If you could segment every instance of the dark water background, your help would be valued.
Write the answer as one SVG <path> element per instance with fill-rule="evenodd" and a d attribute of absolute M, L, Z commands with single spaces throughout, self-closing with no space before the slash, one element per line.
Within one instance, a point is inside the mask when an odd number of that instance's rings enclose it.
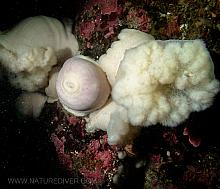
<path fill-rule="evenodd" d="M 30 0 L 26 1 L 20 0 L 8 0 L 3 2 L 0 7 L 0 31 L 4 30 L 9 28 L 21 20 L 27 17 L 31 16 L 42 15 L 54 17 L 60 19 L 68 17 L 74 20 L 77 14 L 83 7 L 85 0 L 53 0 L 55 1 L 49 0 L 50 1 L 44 0 Z"/>

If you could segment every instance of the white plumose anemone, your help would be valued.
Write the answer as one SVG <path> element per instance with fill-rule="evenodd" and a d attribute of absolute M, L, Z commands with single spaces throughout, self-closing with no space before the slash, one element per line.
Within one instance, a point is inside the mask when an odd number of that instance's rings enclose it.
<path fill-rule="evenodd" d="M 57 62 L 62 63 L 67 59 L 77 54 L 79 48 L 78 43 L 75 37 L 72 33 L 72 27 L 70 23 L 63 23 L 56 19 L 51 17 L 41 16 L 36 16 L 34 17 L 30 17 L 23 20 L 10 30 L 0 33 L 0 64 L 7 70 L 9 79 L 11 83 L 14 87 L 19 88 L 26 91 L 33 92 L 46 87 L 48 83 L 48 79 L 49 73 L 53 66 L 57 64 Z"/>
<path fill-rule="evenodd" d="M 215 79 L 214 70 L 214 66 L 207 49 L 201 40 L 166 40 L 168 41 L 155 40 L 151 35 L 132 29 L 123 29 L 119 35 L 119 40 L 113 43 L 110 49 L 107 50 L 106 54 L 102 55 L 99 60 L 100 65 L 106 74 L 112 87 L 112 101 L 100 110 L 90 114 L 87 125 L 87 130 L 103 129 L 107 131 L 110 144 L 114 144 L 123 143 L 122 138 L 131 138 L 135 136 L 139 127 L 134 126 L 146 126 L 158 124 L 169 126 L 177 126 L 188 118 L 191 112 L 197 111 L 201 111 L 212 105 L 214 97 L 219 92 L 219 81 Z"/>
<path fill-rule="evenodd" d="M 154 40 L 148 43 L 145 43 L 135 48 L 126 51 L 124 58 L 121 62 L 116 79 L 116 82 L 112 90 L 112 99 L 127 109 L 129 122 L 133 125 L 140 125 L 147 126 L 159 123 L 166 126 L 176 126 L 186 120 L 191 112 L 197 111 L 201 111 L 212 105 L 214 97 L 219 90 L 219 81 L 215 79 L 214 70 L 214 66 L 209 54 L 203 42 L 199 40 L 173 41 L 175 40 L 161 41 Z"/>

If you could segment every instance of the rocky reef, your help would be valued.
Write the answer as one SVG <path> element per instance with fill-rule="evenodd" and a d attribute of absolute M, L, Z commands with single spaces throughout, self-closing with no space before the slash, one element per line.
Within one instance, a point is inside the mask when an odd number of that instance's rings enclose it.
<path fill-rule="evenodd" d="M 59 101 L 51 104 L 46 104 L 39 118 L 35 120 L 29 118 L 25 120 L 20 118 L 14 108 L 15 100 L 21 92 L 11 87 L 2 74 L 0 80 L 1 93 L 0 110 L 1 121 L 0 134 L 0 152 L 1 156 L 0 167 L 0 174 L 8 186 L 7 178 L 12 177 L 77 178 L 73 184 L 58 184 L 57 188 L 84 188 L 88 189 L 97 188 L 136 188 L 155 189 L 160 188 L 171 189 L 206 188 L 211 189 L 220 187 L 220 165 L 219 158 L 220 150 L 219 135 L 217 125 L 220 108 L 219 93 L 215 98 L 214 105 L 202 112 L 194 113 L 183 123 L 174 128 L 169 128 L 158 124 L 141 129 L 140 135 L 127 145 L 108 145 L 106 132 L 100 130 L 90 134 L 85 129 L 86 119 L 74 116 L 62 109 Z M 10 27 L 20 19 L 30 16 L 42 14 L 62 19 L 68 16 L 74 23 L 72 30 L 78 41 L 81 54 L 89 56 L 96 60 L 106 51 L 117 38 L 120 31 L 125 28 L 136 29 L 153 35 L 156 40 L 179 39 L 202 39 L 207 46 L 214 64 L 216 78 L 220 80 L 220 68 L 218 62 L 220 58 L 220 2 L 215 0 L 170 0 L 166 1 L 158 0 L 96 0 L 78 1 L 73 4 L 69 1 L 54 2 L 48 10 L 43 1 L 38 0 L 28 4 L 31 8 L 21 13 L 23 5 L 19 0 L 14 3 L 14 7 L 8 8 L 9 13 L 17 13 L 18 17 L 13 19 L 7 14 L 7 22 L 2 22 L 0 30 Z"/>

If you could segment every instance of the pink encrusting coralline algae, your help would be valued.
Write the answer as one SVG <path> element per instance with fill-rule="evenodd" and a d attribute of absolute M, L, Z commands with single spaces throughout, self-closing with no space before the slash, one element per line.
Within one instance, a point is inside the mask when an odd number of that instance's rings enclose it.
<path fill-rule="evenodd" d="M 188 136 L 189 143 L 194 147 L 199 147 L 201 143 L 201 138 L 197 137 L 193 137 L 190 133 L 188 128 L 186 127 L 185 126 L 183 133 L 183 135 Z"/>
<path fill-rule="evenodd" d="M 71 171 L 72 169 L 72 161 L 70 155 L 66 154 L 65 155 L 64 149 L 65 137 L 62 137 L 60 140 L 58 137 L 55 133 L 52 133 L 51 136 L 51 143 L 52 141 L 54 145 L 57 153 L 58 154 L 58 158 L 60 162 L 67 170 Z"/>
<path fill-rule="evenodd" d="M 98 139 L 94 139 L 90 141 L 90 142 L 87 146 L 86 150 L 83 150 L 77 155 L 82 159 L 83 163 L 85 159 L 85 163 L 79 170 L 79 171 L 85 178 L 87 180 L 92 184 L 96 185 L 98 184 L 102 184 L 105 180 L 107 176 L 108 173 L 114 169 L 114 162 L 116 159 L 116 155 L 110 147 L 105 139 L 107 135 L 104 135 Z"/>
<path fill-rule="evenodd" d="M 75 32 L 77 36 L 81 42 L 81 50 L 84 54 L 89 53 L 88 55 L 95 59 L 99 56 L 105 52 L 112 42 L 116 40 L 117 36 L 121 29 L 125 28 L 130 28 L 137 29 L 144 32 L 149 32 L 151 29 L 151 18 L 146 10 L 144 10 L 143 6 L 137 6 L 134 2 L 130 1 L 118 0 L 89 0 L 86 4 L 84 9 L 79 16 L 79 22 L 75 26 Z"/>
<path fill-rule="evenodd" d="M 87 133 L 85 129 L 85 120 L 81 118 L 71 115 L 63 115 L 63 117 L 58 120 L 56 115 L 51 123 L 58 125 L 56 129 L 55 127 L 55 132 L 51 134 L 51 141 L 54 145 L 56 150 L 59 161 L 63 168 L 69 171 L 69 173 L 76 173 L 85 179 L 84 187 L 98 185 L 102 185 L 108 179 L 108 183 L 112 182 L 110 180 L 117 170 L 117 155 L 115 147 L 108 144 L 107 136 L 106 132 L 102 131 L 98 131 L 95 133 Z"/>
<path fill-rule="evenodd" d="M 140 8 L 138 9 L 133 9 L 129 10 L 127 17 L 127 24 L 129 28 L 132 28 L 137 29 L 143 32 L 149 32 L 151 28 L 151 20 L 149 16 L 145 10 Z"/>
<path fill-rule="evenodd" d="M 112 13 L 116 13 L 118 14 L 121 10 L 119 6 L 118 8 L 117 0 L 92 0 L 88 2 L 85 9 L 87 13 L 91 15 L 92 17 L 93 13 L 95 17 L 94 21 L 93 19 L 89 19 L 88 21 L 81 22 L 79 26 L 79 31 L 81 35 L 81 37 L 86 38 L 84 39 L 89 40 L 91 39 L 94 32 L 99 32 L 97 31 L 103 32 L 109 29 L 109 32 L 106 33 L 109 33 L 105 35 L 106 39 L 110 34 L 114 34 L 114 32 L 113 31 L 116 26 L 118 26 L 118 18 L 114 19 L 116 20 L 111 20 L 107 21 L 107 23 L 105 27 L 103 27 L 102 15 L 109 15 Z M 98 8 L 98 9 L 96 8 L 97 6 Z"/>
<path fill-rule="evenodd" d="M 113 12 L 117 12 L 118 8 L 118 0 L 91 0 L 89 1 L 88 1 L 85 7 L 85 10 L 88 11 L 92 11 L 94 6 L 98 6 L 101 11 L 101 14 L 106 15 L 108 15 L 112 13 Z"/>
<path fill-rule="evenodd" d="M 101 14 L 105 15 L 109 15 L 114 12 L 117 12 L 118 11 L 118 7 L 117 0 L 102 0 L 100 6 L 101 4 Z"/>
<path fill-rule="evenodd" d="M 95 24 L 94 22 L 86 21 L 87 22 L 83 22 L 80 24 L 79 31 L 80 32 L 82 37 L 88 40 L 90 40 L 92 38 L 92 34 L 93 34 L 95 28 Z"/>

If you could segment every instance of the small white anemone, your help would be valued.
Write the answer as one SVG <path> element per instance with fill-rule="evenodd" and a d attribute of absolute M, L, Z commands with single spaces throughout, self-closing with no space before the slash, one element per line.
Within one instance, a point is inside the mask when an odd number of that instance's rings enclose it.
<path fill-rule="evenodd" d="M 89 58 L 81 55 L 78 55 L 67 60 L 63 65 L 58 75 L 56 84 L 56 88 L 59 99 L 64 108 L 68 111 L 74 114 L 79 116 L 83 116 L 93 111 L 98 109 L 103 106 L 106 102 L 110 94 L 110 86 L 107 79 L 105 73 L 101 69 L 96 63 L 96 62 Z"/>
<path fill-rule="evenodd" d="M 24 92 L 16 99 L 16 108 L 18 112 L 22 117 L 27 118 L 37 118 L 39 117 L 42 110 L 47 99 L 47 97 L 40 93 L 36 93 Z"/>

